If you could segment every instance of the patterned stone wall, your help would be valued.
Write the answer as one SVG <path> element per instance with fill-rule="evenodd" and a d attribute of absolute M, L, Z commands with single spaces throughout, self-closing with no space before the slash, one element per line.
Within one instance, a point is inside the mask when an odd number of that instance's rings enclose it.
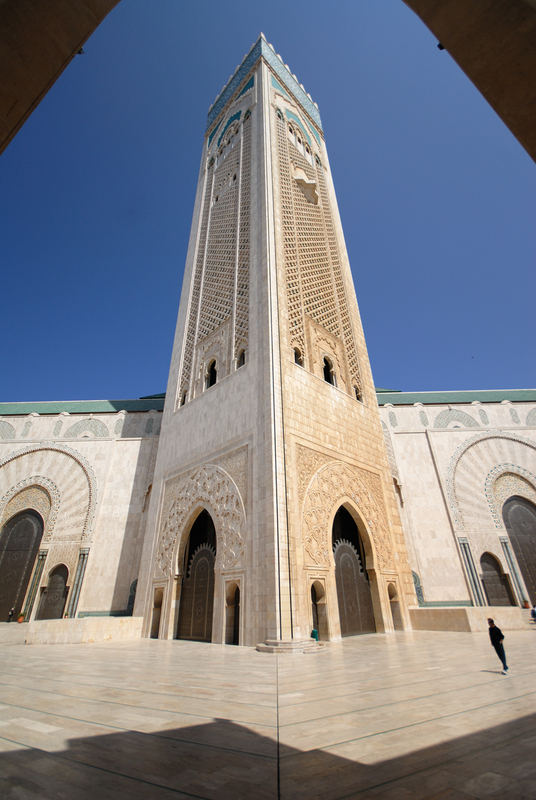
<path fill-rule="evenodd" d="M 176 404 L 180 405 L 203 391 L 205 374 L 209 361 L 215 359 L 219 379 L 230 373 L 237 365 L 241 352 L 247 350 L 249 335 L 250 190 L 251 178 L 251 112 L 248 108 L 256 87 L 252 84 L 227 111 L 225 125 L 220 123 L 208 138 L 205 170 L 203 176 L 203 191 L 199 232 L 193 277 Z"/>
<path fill-rule="evenodd" d="M 341 261 L 321 154 L 314 140 L 304 141 L 305 121 L 299 126 L 298 109 L 274 91 L 276 103 L 293 108 L 291 120 L 278 106 L 275 110 L 279 189 L 283 252 L 286 277 L 286 304 L 288 312 L 288 336 L 291 347 L 299 350 L 303 357 L 305 366 L 317 374 L 322 374 L 322 355 L 327 355 L 336 361 L 338 380 L 348 393 L 357 391 L 361 395 L 361 379 L 342 272 Z M 319 329 L 326 333 L 319 336 Z"/>

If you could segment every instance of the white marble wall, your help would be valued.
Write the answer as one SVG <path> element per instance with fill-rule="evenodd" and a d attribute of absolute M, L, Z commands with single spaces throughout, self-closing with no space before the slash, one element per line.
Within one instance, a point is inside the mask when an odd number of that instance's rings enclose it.
<path fill-rule="evenodd" d="M 32 617 L 36 614 L 41 589 L 46 586 L 49 572 L 60 563 L 65 563 L 69 571 L 68 586 L 72 589 L 81 548 L 90 550 L 76 613 L 106 613 L 126 610 L 131 583 L 137 579 L 145 526 L 148 489 L 152 481 L 161 414 L 158 410 L 140 413 L 59 414 L 8 416 L 0 417 L 0 525 L 4 524 L 19 509 L 18 496 L 24 507 L 27 497 L 31 503 L 31 486 L 43 487 L 53 502 L 47 517 L 40 549 L 48 553 L 33 608 Z"/>
<path fill-rule="evenodd" d="M 501 401 L 442 404 L 383 405 L 380 409 L 384 429 L 391 440 L 402 501 L 401 512 L 412 570 L 420 576 L 425 602 L 449 603 L 474 600 L 462 563 L 459 546 L 460 537 L 468 541 L 477 571 L 480 575 L 480 557 L 487 551 L 498 559 L 516 594 L 515 581 L 504 555 L 500 537 L 508 536 L 501 517 L 502 504 L 509 494 L 519 494 L 534 502 L 536 498 L 536 403 Z"/>

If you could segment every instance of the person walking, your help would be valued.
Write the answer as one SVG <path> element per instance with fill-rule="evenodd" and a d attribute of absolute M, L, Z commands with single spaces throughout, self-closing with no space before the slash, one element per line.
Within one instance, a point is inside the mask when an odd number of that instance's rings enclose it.
<path fill-rule="evenodd" d="M 495 624 L 493 618 L 488 618 L 489 634 L 491 643 L 503 665 L 503 670 L 502 674 L 507 674 L 508 668 L 503 644 L 504 636 L 501 630 Z"/>

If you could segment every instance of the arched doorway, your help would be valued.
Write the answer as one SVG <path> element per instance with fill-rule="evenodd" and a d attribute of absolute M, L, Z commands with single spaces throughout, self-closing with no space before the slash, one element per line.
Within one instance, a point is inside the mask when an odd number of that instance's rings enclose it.
<path fill-rule="evenodd" d="M 68 570 L 65 565 L 60 564 L 51 571 L 47 586 L 42 591 L 39 605 L 35 620 L 58 619 L 63 617 L 68 591 L 67 580 L 68 582 Z"/>
<path fill-rule="evenodd" d="M 0 534 L 0 621 L 7 621 L 9 617 L 9 611 L 14 607 L 14 619 L 21 612 L 28 585 L 43 533 L 43 520 L 37 512 L 28 509 L 17 514 L 5 523 Z"/>
<path fill-rule="evenodd" d="M 532 604 L 536 604 L 536 506 L 521 496 L 512 496 L 505 502 L 502 512 L 503 520 L 507 531 Z"/>
<path fill-rule="evenodd" d="M 388 593 L 394 630 L 402 630 L 404 629 L 397 589 L 394 583 L 388 583 Z"/>
<path fill-rule="evenodd" d="M 183 570 L 183 580 L 181 589 L 177 638 L 211 642 L 214 592 L 214 567 L 216 555 L 216 536 L 213 522 L 209 513 L 204 509 L 198 516 L 192 526 L 185 551 Z"/>
<path fill-rule="evenodd" d="M 516 605 L 515 601 L 510 588 L 507 576 L 503 574 L 500 564 L 496 558 L 490 553 L 485 553 L 480 557 L 481 573 L 481 578 L 489 606 L 503 606 Z"/>
<path fill-rule="evenodd" d="M 158 639 L 159 635 L 161 612 L 163 600 L 163 588 L 156 588 L 154 591 L 151 624 L 150 638 Z"/>
<path fill-rule="evenodd" d="M 322 582 L 317 580 L 311 586 L 312 623 L 313 629 L 317 630 L 319 639 L 323 640 L 329 638 L 327 618 L 325 588 Z"/>
<path fill-rule="evenodd" d="M 227 587 L 226 598 L 226 619 L 225 644 L 239 645 L 240 615 L 240 588 L 235 582 Z"/>
<path fill-rule="evenodd" d="M 357 525 L 348 511 L 342 505 L 335 515 L 332 532 L 332 542 L 335 565 L 335 572 L 341 631 L 341 636 L 347 636 L 375 632 L 376 628 L 374 617 L 372 599 L 363 544 Z"/>

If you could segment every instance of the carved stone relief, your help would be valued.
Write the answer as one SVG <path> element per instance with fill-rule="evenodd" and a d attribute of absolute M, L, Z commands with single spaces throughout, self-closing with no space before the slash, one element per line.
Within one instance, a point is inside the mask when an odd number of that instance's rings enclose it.
<path fill-rule="evenodd" d="M 296 447 L 296 453 L 298 481 L 298 492 L 300 503 L 302 502 L 307 488 L 314 474 L 325 464 L 331 459 L 325 454 L 307 447 L 298 444 Z"/>
<path fill-rule="evenodd" d="M 333 360 L 337 386 L 345 391 L 349 392 L 348 378 L 343 343 L 339 338 L 317 323 L 310 317 L 306 315 L 306 335 L 308 343 L 308 351 L 310 355 L 310 370 L 319 377 L 323 377 L 323 360 L 326 355 Z"/>
<path fill-rule="evenodd" d="M 477 435 L 462 443 L 455 451 L 450 460 L 445 481 L 447 497 L 456 529 L 480 530 L 493 525 L 498 528 L 502 528 L 502 517 L 496 511 L 491 488 L 498 475 L 507 472 L 521 475 L 531 481 L 536 471 L 536 443 L 516 434 L 507 434 L 501 431 L 494 431 L 487 434 Z"/>
<path fill-rule="evenodd" d="M 167 577 L 174 572 L 174 561 L 176 557 L 178 537 L 182 535 L 191 514 L 197 507 L 206 507 L 213 518 L 217 537 L 217 565 L 221 570 L 239 566 L 242 560 L 244 545 L 243 539 L 245 522 L 244 506 L 237 485 L 225 471 L 216 465 L 208 464 L 193 469 L 169 481 L 166 486 L 162 514 L 161 532 L 156 561 L 157 572 Z"/>
<path fill-rule="evenodd" d="M 528 471 L 510 464 L 496 466 L 490 473 L 486 481 L 486 495 L 496 528 L 500 529 L 504 527 L 502 515 L 502 509 L 506 500 L 515 495 L 520 496 L 536 504 L 536 476 Z"/>
<path fill-rule="evenodd" d="M 35 482 L 45 487 L 51 497 L 52 507 L 44 540 L 50 539 L 57 520 L 57 537 L 66 540 L 75 539 L 86 544 L 90 542 L 94 521 L 96 505 L 96 479 L 93 471 L 87 460 L 79 453 L 66 445 L 58 446 L 51 442 L 47 442 L 40 445 L 29 446 L 12 453 L 0 461 L 0 491 L 3 491 L 6 504 L 18 492 Z M 37 467 L 46 475 L 36 475 L 33 471 Z M 59 520 L 60 495 L 62 510 Z"/>
<path fill-rule="evenodd" d="M 244 505 L 247 506 L 247 495 L 248 477 L 247 468 L 248 456 L 247 445 L 240 448 L 215 460 L 216 465 L 220 467 L 230 475 L 237 486 Z"/>
<path fill-rule="evenodd" d="M 329 567 L 331 560 L 331 537 L 330 522 L 333 511 L 346 497 L 353 501 L 365 521 L 372 539 L 371 543 L 378 567 L 382 569 L 387 566 L 389 548 L 389 530 L 380 476 L 361 468 L 353 467 L 340 461 L 332 461 L 317 472 L 309 485 L 303 506 L 304 546 L 306 562 L 310 565 Z"/>
<path fill-rule="evenodd" d="M 43 519 L 44 527 L 43 543 L 51 540 L 60 502 L 60 493 L 55 483 L 43 476 L 35 475 L 23 479 L 9 489 L 0 499 L 0 528 L 10 518 L 21 511 L 30 508 L 38 512 Z"/>

